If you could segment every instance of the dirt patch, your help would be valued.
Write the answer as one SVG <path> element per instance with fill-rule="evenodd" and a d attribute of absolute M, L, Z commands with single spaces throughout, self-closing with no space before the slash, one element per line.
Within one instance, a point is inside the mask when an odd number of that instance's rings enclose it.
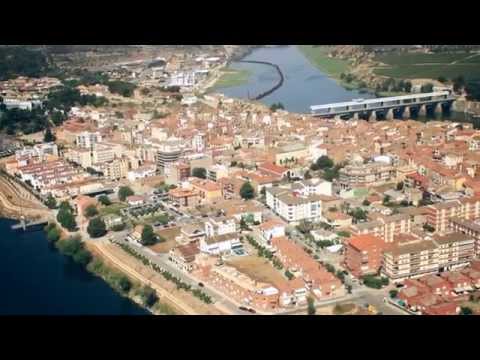
<path fill-rule="evenodd" d="M 173 248 L 177 245 L 175 238 L 180 235 L 180 227 L 174 227 L 176 228 L 163 229 L 155 232 L 162 237 L 167 240 L 165 242 L 159 243 L 149 247 L 151 250 L 157 253 L 167 253 Z"/>
<path fill-rule="evenodd" d="M 259 257 L 257 256 L 251 255 L 249 256 L 236 257 L 226 261 L 227 264 L 235 268 L 239 271 L 247 275 L 253 279 L 259 282 L 263 282 L 271 284 L 276 287 L 284 287 L 287 281 L 282 275 L 279 270 L 275 269 L 269 262 L 268 260 Z"/>

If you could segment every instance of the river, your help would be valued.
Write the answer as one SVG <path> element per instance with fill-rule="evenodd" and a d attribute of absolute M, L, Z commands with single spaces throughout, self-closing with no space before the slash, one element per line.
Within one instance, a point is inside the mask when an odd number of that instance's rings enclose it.
<path fill-rule="evenodd" d="M 53 245 L 49 244 L 43 231 L 31 232 L 14 232 L 9 228 L 14 221 L 0 218 L 0 271 L 2 275 L 0 283 L 0 315 L 148 315 L 151 314 L 130 300 L 119 295 L 106 283 L 101 279 L 93 275 L 67 257 L 59 253 Z"/>
<path fill-rule="evenodd" d="M 356 98 L 375 98 L 373 93 L 362 93 L 358 90 L 352 90 L 346 89 L 333 79 L 314 66 L 295 45 L 275 47 L 264 47 L 255 49 L 241 60 L 264 61 L 279 65 L 285 77 L 283 86 L 276 91 L 259 101 L 267 105 L 281 102 L 288 111 L 300 113 L 310 113 L 310 105 L 317 105 L 338 102 L 349 101 Z M 275 69 L 269 66 L 248 63 L 234 62 L 229 67 L 240 70 L 247 70 L 250 74 L 248 80 L 241 85 L 216 89 L 216 91 L 224 94 L 229 97 L 246 99 L 257 95 L 269 89 L 278 82 L 278 75 Z M 464 121 L 465 114 L 452 112 L 448 114 L 436 115 L 437 119 Z M 426 120 L 426 117 L 418 117 L 418 120 Z"/>

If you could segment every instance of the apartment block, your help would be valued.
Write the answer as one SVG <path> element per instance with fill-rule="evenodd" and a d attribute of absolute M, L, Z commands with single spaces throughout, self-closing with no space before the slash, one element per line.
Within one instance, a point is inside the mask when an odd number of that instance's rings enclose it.
<path fill-rule="evenodd" d="M 348 241 L 345 247 L 345 255 L 344 260 L 346 268 L 356 277 L 361 277 L 365 275 L 378 273 L 382 265 L 382 253 L 386 246 L 385 242 L 379 237 L 369 234 L 359 235 L 351 237 Z"/>
<path fill-rule="evenodd" d="M 355 235 L 370 234 L 382 238 L 385 242 L 390 243 L 394 241 L 394 237 L 403 234 L 411 233 L 412 223 L 411 217 L 407 214 L 397 214 L 390 216 L 378 216 L 376 220 L 352 225 L 351 230 Z"/>
<path fill-rule="evenodd" d="M 369 163 L 367 164 L 350 164 L 339 170 L 339 182 L 341 189 L 348 189 L 358 187 L 369 187 L 382 185 L 386 183 L 396 181 L 397 177 L 397 169 L 393 166 L 382 163 Z"/>
<path fill-rule="evenodd" d="M 323 220 L 322 213 L 322 203 L 320 195 L 301 195 L 289 189 L 285 189 L 278 187 L 271 187 L 266 190 L 266 205 L 270 208 L 278 215 L 289 223 L 296 224 L 303 220 L 315 222 Z"/>

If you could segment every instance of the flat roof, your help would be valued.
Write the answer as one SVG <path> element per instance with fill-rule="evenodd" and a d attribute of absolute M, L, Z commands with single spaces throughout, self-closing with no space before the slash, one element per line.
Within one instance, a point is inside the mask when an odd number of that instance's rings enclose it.
<path fill-rule="evenodd" d="M 422 97 L 447 95 L 451 94 L 447 91 L 443 91 L 439 92 L 425 93 L 418 94 L 406 95 L 391 97 L 386 97 L 370 99 L 358 99 L 346 102 L 330 103 L 331 104 L 315 105 L 309 107 L 313 111 L 323 109 L 327 109 L 333 107 L 339 107 L 355 105 L 364 104 L 372 104 L 380 102 L 402 100 L 412 99 Z"/>

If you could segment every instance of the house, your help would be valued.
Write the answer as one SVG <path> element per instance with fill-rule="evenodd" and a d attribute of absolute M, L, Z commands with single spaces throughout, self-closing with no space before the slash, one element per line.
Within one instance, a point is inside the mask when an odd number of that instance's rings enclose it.
<path fill-rule="evenodd" d="M 263 207 L 254 201 L 249 200 L 249 201 L 238 199 L 233 199 L 229 200 L 225 200 L 217 202 L 212 206 L 222 212 L 225 216 L 230 217 L 234 217 L 238 221 L 245 217 L 250 218 L 252 222 L 259 223 L 262 221 L 262 217 Z"/>
<path fill-rule="evenodd" d="M 127 237 L 128 240 L 134 242 L 140 243 L 142 238 L 142 234 L 144 226 L 142 225 L 137 225 L 133 230 Z"/>
<path fill-rule="evenodd" d="M 142 196 L 132 195 L 126 198 L 128 205 L 133 206 L 140 206 L 144 204 L 144 199 Z"/>
<path fill-rule="evenodd" d="M 259 165 L 257 170 L 268 175 L 271 175 L 282 178 L 288 175 L 289 169 L 282 166 L 276 165 L 272 163 L 261 163 L 263 164 Z"/>
<path fill-rule="evenodd" d="M 460 307 L 454 302 L 443 302 L 445 303 L 441 303 L 425 307 L 425 308 L 423 312 L 424 315 L 457 315 L 460 311 Z"/>
<path fill-rule="evenodd" d="M 200 194 L 197 190 L 179 187 L 169 190 L 168 194 L 170 201 L 171 201 L 180 206 L 189 207 L 197 205 L 201 202 Z"/>
<path fill-rule="evenodd" d="M 271 219 L 259 225 L 260 238 L 265 245 L 271 246 L 271 239 L 274 237 L 280 237 L 285 236 L 285 228 L 286 224 L 278 219 Z"/>
<path fill-rule="evenodd" d="M 211 236 L 205 237 L 200 239 L 200 251 L 211 255 L 230 254 L 236 250 L 238 251 L 244 248 L 238 237 L 238 233 L 227 233 L 227 234 Z"/>
<path fill-rule="evenodd" d="M 456 294 L 460 294 L 469 291 L 474 291 L 473 286 L 471 279 L 467 276 L 459 272 L 443 272 L 440 276 L 451 284 L 453 290 Z"/>
<path fill-rule="evenodd" d="M 189 180 L 191 187 L 199 193 L 199 197 L 206 203 L 212 203 L 213 201 L 222 199 L 222 189 L 221 185 L 215 182 L 210 180 L 206 180 L 195 178 L 190 178 Z"/>
<path fill-rule="evenodd" d="M 103 222 L 104 220 L 107 229 L 110 230 L 115 227 L 118 226 L 120 226 L 124 224 L 122 217 L 118 215 L 114 214 L 108 214 L 103 217 Z"/>
<path fill-rule="evenodd" d="M 169 255 L 169 260 L 174 264 L 181 270 L 187 272 L 191 272 L 194 268 L 194 262 L 196 257 L 200 252 L 198 245 L 194 243 L 190 243 L 183 245 L 177 246 L 170 250 Z"/>
<path fill-rule="evenodd" d="M 340 228 L 344 228 L 348 227 L 352 225 L 352 217 L 339 211 L 333 211 L 331 212 L 326 212 L 325 211 L 324 216 L 327 221 L 327 223 L 331 225 L 332 226 Z"/>
<path fill-rule="evenodd" d="M 181 236 L 188 242 L 194 242 L 198 243 L 200 239 L 201 238 L 205 237 L 205 226 L 204 224 L 197 223 L 195 224 L 186 224 L 181 227 Z"/>

